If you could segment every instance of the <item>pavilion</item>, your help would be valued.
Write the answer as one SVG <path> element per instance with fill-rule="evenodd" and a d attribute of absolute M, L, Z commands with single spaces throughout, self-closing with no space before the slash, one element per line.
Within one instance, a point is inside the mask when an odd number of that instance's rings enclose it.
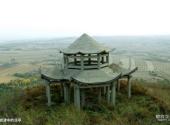
<path fill-rule="evenodd" d="M 107 100 L 107 102 L 115 106 L 116 102 L 116 87 L 119 86 L 119 79 L 123 78 L 127 78 L 128 84 L 128 96 L 130 99 L 131 95 L 131 85 L 130 78 L 132 77 L 132 73 L 134 73 L 137 69 L 137 67 L 131 70 L 122 71 L 118 72 L 113 72 L 109 67 L 109 53 L 113 50 L 111 50 L 104 46 L 100 44 L 95 40 L 87 34 L 84 34 L 81 36 L 67 48 L 65 49 L 60 51 L 63 55 L 63 67 L 57 68 L 52 69 L 41 73 L 41 78 L 45 80 L 46 82 L 46 93 L 49 107 L 51 104 L 50 85 L 52 84 L 59 83 L 62 87 L 61 86 L 63 93 L 64 91 L 64 101 L 68 104 L 70 103 L 71 93 L 70 88 L 73 87 L 74 89 L 74 105 L 79 108 L 85 105 L 86 89 L 92 88 L 96 88 L 100 91 L 98 91 L 98 96 L 99 100 L 101 99 L 101 95 L 102 91 L 103 91 Z"/>

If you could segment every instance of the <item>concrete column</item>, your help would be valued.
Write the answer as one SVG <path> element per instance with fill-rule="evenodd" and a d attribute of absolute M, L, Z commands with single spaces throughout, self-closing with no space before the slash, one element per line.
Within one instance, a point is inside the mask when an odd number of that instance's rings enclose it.
<path fill-rule="evenodd" d="M 84 58 L 82 54 L 81 56 L 81 70 L 85 69 L 84 68 Z"/>
<path fill-rule="evenodd" d="M 50 106 L 51 106 L 51 101 L 50 88 L 50 83 L 46 83 L 46 91 L 47 101 L 47 105 Z"/>
<path fill-rule="evenodd" d="M 60 89 L 61 97 L 65 96 L 64 95 L 63 89 L 64 90 L 63 84 L 65 83 L 61 83 Z"/>
<path fill-rule="evenodd" d="M 106 96 L 106 86 L 104 86 L 103 89 L 103 95 Z"/>
<path fill-rule="evenodd" d="M 67 105 L 68 103 L 68 89 L 66 85 L 64 83 L 64 101 Z"/>
<path fill-rule="evenodd" d="M 116 89 L 115 82 L 113 82 L 111 86 L 111 103 L 114 107 L 115 106 L 116 100 Z"/>
<path fill-rule="evenodd" d="M 79 110 L 80 108 L 80 89 L 78 85 L 74 85 L 74 104 Z"/>
<path fill-rule="evenodd" d="M 131 80 L 129 76 L 128 79 L 128 98 L 131 98 Z"/>
<path fill-rule="evenodd" d="M 76 66 L 77 62 L 76 53 L 75 55 L 74 53 L 74 63 Z"/>
<path fill-rule="evenodd" d="M 68 66 L 68 57 L 69 56 L 65 55 L 65 67 L 67 70 Z"/>
<path fill-rule="evenodd" d="M 69 84 L 68 86 L 65 82 L 64 87 L 64 102 L 67 104 L 71 103 L 70 102 L 70 89 Z"/>
<path fill-rule="evenodd" d="M 100 54 L 98 54 L 97 57 L 98 65 L 98 69 L 100 69 Z"/>
<path fill-rule="evenodd" d="M 109 63 L 109 53 L 106 57 L 106 62 Z"/>
<path fill-rule="evenodd" d="M 91 57 L 90 59 L 91 54 L 88 54 L 89 58 L 88 59 L 88 64 L 91 64 Z"/>
<path fill-rule="evenodd" d="M 120 80 L 117 80 L 117 90 L 119 93 L 120 89 Z"/>
<path fill-rule="evenodd" d="M 102 91 L 101 93 L 101 88 L 97 88 L 99 89 L 98 101 L 101 102 L 101 101 L 102 96 L 101 98 Z"/>
<path fill-rule="evenodd" d="M 101 61 L 103 65 L 104 62 L 104 56 L 102 56 L 102 60 Z"/>
<path fill-rule="evenodd" d="M 82 89 L 81 92 L 81 104 L 83 108 L 85 105 L 85 90 Z"/>
<path fill-rule="evenodd" d="M 106 96 L 107 99 L 107 102 L 110 103 L 110 86 L 107 86 L 106 90 L 107 88 L 106 93 L 107 98 Z"/>
<path fill-rule="evenodd" d="M 129 55 L 129 68 L 128 68 L 130 71 L 132 63 L 131 58 Z"/>

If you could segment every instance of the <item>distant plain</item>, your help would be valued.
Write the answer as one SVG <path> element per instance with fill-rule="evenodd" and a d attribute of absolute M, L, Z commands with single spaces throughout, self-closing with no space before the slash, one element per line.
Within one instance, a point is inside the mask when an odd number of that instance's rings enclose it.
<path fill-rule="evenodd" d="M 140 69 L 134 74 L 134 79 L 140 79 L 152 82 L 163 80 L 166 83 L 170 83 L 170 50 L 169 52 L 170 44 L 170 36 L 115 36 L 113 37 L 109 36 L 104 37 L 93 37 L 98 41 L 103 44 L 111 48 L 116 48 L 110 55 L 110 63 L 114 63 L 118 65 L 123 68 L 132 68 L 136 66 Z M 61 49 L 65 48 L 77 38 L 72 37 L 67 38 L 63 38 L 43 39 L 21 40 L 6 41 L 0 43 L 0 83 L 5 83 L 18 78 L 13 75 L 16 73 L 23 73 L 35 71 L 39 70 L 40 67 L 55 65 L 62 62 L 62 55 L 60 52 Z M 129 63 L 131 63 L 131 67 L 129 67 Z"/>

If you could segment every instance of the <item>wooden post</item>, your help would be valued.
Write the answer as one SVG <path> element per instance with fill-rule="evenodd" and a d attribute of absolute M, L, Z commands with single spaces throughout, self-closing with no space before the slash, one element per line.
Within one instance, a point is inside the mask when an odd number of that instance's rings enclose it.
<path fill-rule="evenodd" d="M 116 89 L 115 82 L 113 82 L 111 86 L 111 103 L 114 107 L 115 106 L 116 100 Z"/>
<path fill-rule="evenodd" d="M 131 77 L 129 75 L 128 80 L 128 98 L 131 98 L 131 80 L 130 79 Z"/>
<path fill-rule="evenodd" d="M 105 91 L 107 91 L 106 96 L 107 94 L 107 102 L 110 103 L 110 86 L 107 86 L 107 90 Z"/>
<path fill-rule="evenodd" d="M 100 69 L 100 54 L 98 54 L 97 57 L 98 65 L 98 69 Z"/>
<path fill-rule="evenodd" d="M 46 83 L 46 91 L 47 101 L 47 105 L 50 106 L 51 106 L 51 101 L 50 88 L 50 83 Z"/>
<path fill-rule="evenodd" d="M 75 84 L 74 87 L 74 104 L 79 110 L 80 108 L 80 90 L 79 86 Z"/>
<path fill-rule="evenodd" d="M 85 90 L 82 89 L 81 92 L 81 104 L 83 108 L 85 105 Z"/>
<path fill-rule="evenodd" d="M 84 68 L 84 58 L 82 54 L 81 56 L 81 70 L 85 69 Z"/>

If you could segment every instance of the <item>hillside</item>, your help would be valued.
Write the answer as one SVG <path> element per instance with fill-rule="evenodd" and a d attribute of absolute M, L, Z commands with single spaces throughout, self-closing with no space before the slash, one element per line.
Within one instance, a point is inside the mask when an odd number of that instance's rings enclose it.
<path fill-rule="evenodd" d="M 90 91 L 87 100 L 86 98 L 87 103 L 85 107 L 79 111 L 72 105 L 65 105 L 63 102 L 63 98 L 61 98 L 59 91 L 59 86 L 55 85 L 52 88 L 52 101 L 56 103 L 52 107 L 47 107 L 46 104 L 45 87 L 39 83 L 33 87 L 28 87 L 21 89 L 17 89 L 17 87 L 14 87 L 9 90 L 11 92 L 1 92 L 0 99 L 4 101 L 0 101 L 0 116 L 3 117 L 10 117 L 8 118 L 14 117 L 21 118 L 20 125 L 169 125 L 169 122 L 158 122 L 155 117 L 162 114 L 169 115 L 170 113 L 170 100 L 169 96 L 170 92 L 170 86 L 152 85 L 153 84 L 148 85 L 144 85 L 139 81 L 133 81 L 132 92 L 132 98 L 130 99 L 127 98 L 126 85 L 123 81 L 121 84 L 121 91 L 117 95 L 117 100 L 115 108 L 109 105 L 103 100 L 99 104 L 95 99 L 95 91 Z M 14 85 L 19 83 L 13 83 Z"/>

